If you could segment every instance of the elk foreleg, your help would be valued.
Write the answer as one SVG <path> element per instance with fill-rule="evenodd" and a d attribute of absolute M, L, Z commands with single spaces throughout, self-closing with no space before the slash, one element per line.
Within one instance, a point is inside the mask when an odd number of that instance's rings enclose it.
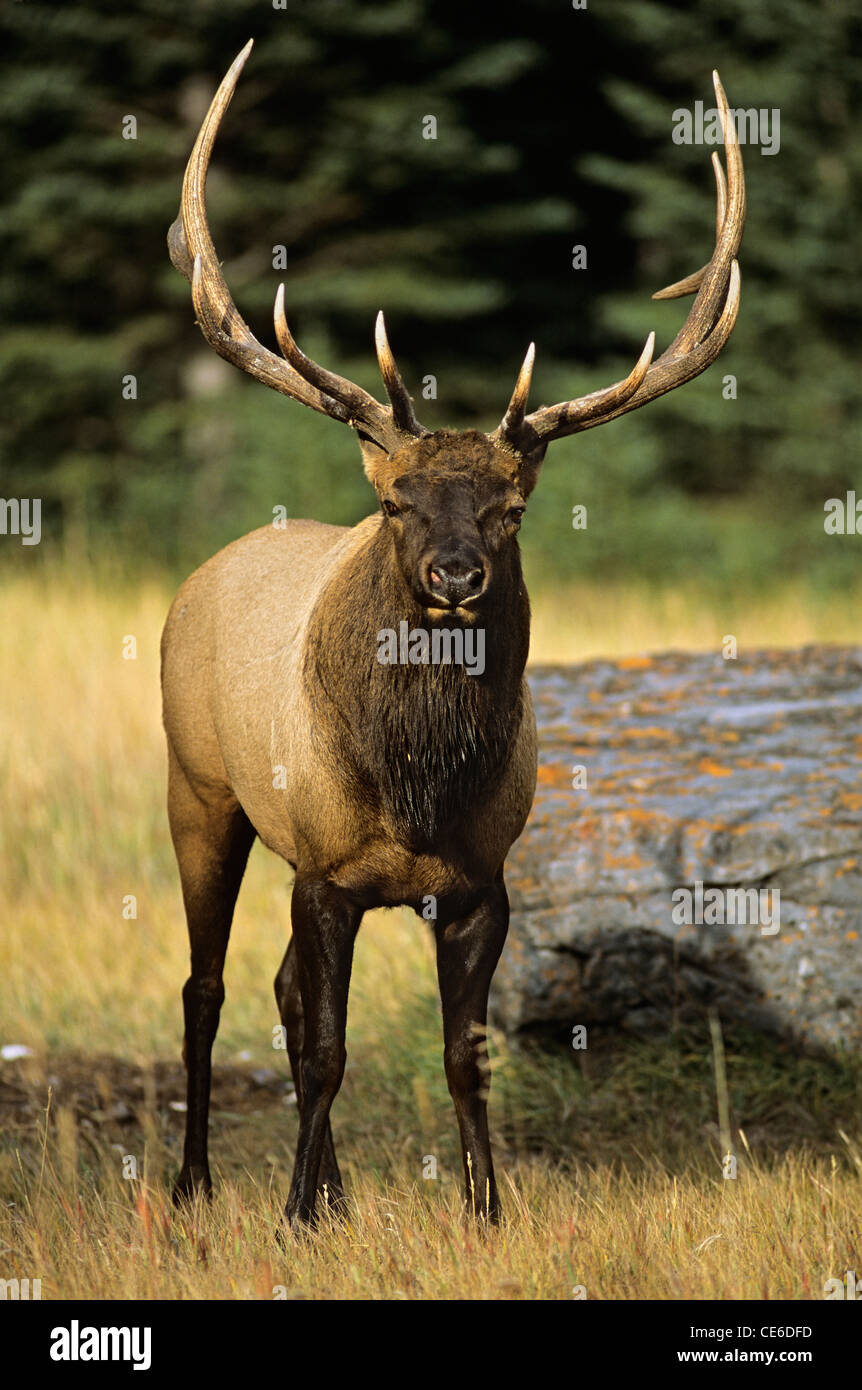
<path fill-rule="evenodd" d="M 275 994 L 284 1031 L 287 1050 L 294 1082 L 298 1111 L 301 1117 L 303 1106 L 301 1066 L 304 1024 L 296 954 L 293 940 L 290 941 L 275 981 Z M 343 1211 L 345 1206 L 343 1184 L 335 1153 L 330 1121 L 327 1119 L 323 1152 L 317 1186 L 318 1198 L 335 1211 Z"/>
<path fill-rule="evenodd" d="M 345 1043 L 347 1004 L 355 938 L 363 912 L 343 891 L 328 883 L 297 876 L 293 890 L 291 914 L 303 1015 L 303 1032 L 300 1067 L 302 1101 L 299 1132 L 293 1176 L 285 1213 L 291 1227 L 316 1224 L 315 1202 L 322 1158 L 327 1139 L 330 1108 L 342 1081 L 346 1057 Z"/>
<path fill-rule="evenodd" d="M 439 920 L 435 928 L 438 976 L 443 1015 L 445 1072 L 460 1131 L 467 1206 L 474 1217 L 497 1223 L 501 1211 L 494 1175 L 487 1121 L 487 1100 L 490 1082 L 486 1037 L 488 993 L 507 933 L 509 916 L 508 896 L 501 875 L 469 915 L 453 920 Z"/>

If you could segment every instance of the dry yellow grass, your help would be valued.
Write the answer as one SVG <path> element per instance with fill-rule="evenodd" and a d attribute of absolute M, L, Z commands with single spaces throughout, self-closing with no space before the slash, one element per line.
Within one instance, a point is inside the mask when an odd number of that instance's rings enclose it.
<path fill-rule="evenodd" d="M 158 1299 L 207 1298 L 572 1299 L 821 1299 L 826 1278 L 845 1273 L 859 1253 L 850 1236 L 859 1211 L 859 1178 L 823 1163 L 790 1156 L 769 1172 L 743 1166 L 735 1183 L 697 1171 L 676 1177 L 655 1166 L 636 1174 L 604 1165 L 560 1175 L 541 1162 L 519 1164 L 503 1181 L 507 1212 L 502 1228 L 485 1237 L 464 1223 L 455 1190 L 406 1178 L 384 1183 L 363 1170 L 348 1169 L 351 1192 L 350 1216 L 344 1225 L 324 1222 L 314 1238 L 276 1240 L 281 1205 L 269 1175 L 227 1183 L 210 1206 L 182 1216 L 173 1211 L 161 1183 L 123 1183 L 109 1157 L 87 1182 L 77 1172 L 73 1142 L 60 1149 L 31 1180 L 16 1212 L 3 1214 L 0 1237 L 19 1275 L 42 1278 L 42 1297 Z"/>
<path fill-rule="evenodd" d="M 534 604 L 531 659 L 535 663 L 564 663 L 668 650 L 720 650 L 726 634 L 735 636 L 739 651 L 781 647 L 797 647 L 812 643 L 854 643 L 862 641 L 862 590 L 843 596 L 841 601 L 815 592 L 802 581 L 793 580 L 780 590 L 764 594 L 730 593 L 717 600 L 695 584 L 685 589 L 647 589 L 630 585 L 613 588 L 585 585 L 566 591 L 558 598 L 543 592 Z"/>
<path fill-rule="evenodd" d="M 492 1114 L 507 1205 L 504 1228 L 485 1243 L 461 1224 L 455 1124 L 444 1086 L 431 945 L 412 914 L 389 912 L 366 922 L 358 943 L 348 1040 L 350 1067 L 333 1118 L 352 1197 L 349 1223 L 281 1251 L 272 1238 L 290 1174 L 296 1112 L 283 1102 L 214 1116 L 213 1160 L 218 1199 L 194 1221 L 169 1214 L 166 1194 L 177 1165 L 181 1118 L 150 1095 L 124 1129 L 85 1119 L 57 1093 L 45 1112 L 20 1122 L 0 1147 L 0 1277 L 42 1278 L 44 1297 L 166 1298 L 294 1296 L 448 1298 L 570 1298 L 577 1284 L 592 1298 L 822 1297 L 823 1282 L 857 1263 L 862 1184 L 858 1130 L 841 1140 L 854 1115 L 854 1078 L 827 1078 L 782 1059 L 728 1054 L 729 1081 L 754 1154 L 742 1153 L 737 1181 L 721 1181 L 710 1046 L 664 1045 L 627 1054 L 587 1077 L 569 1059 L 508 1055 L 498 1046 Z M 159 720 L 158 639 L 170 592 L 156 580 L 135 585 L 64 574 L 4 579 L 0 640 L 3 812 L 0 818 L 0 1042 L 30 1046 L 32 1063 L 0 1063 L 0 1077 L 48 1102 L 49 1079 L 70 1050 L 90 1060 L 107 1054 L 151 1069 L 157 1059 L 178 1059 L 181 1040 L 180 988 L 188 967 L 185 929 L 164 811 L 164 754 Z M 257 848 L 240 899 L 227 967 L 227 1000 L 214 1056 L 216 1066 L 287 1068 L 270 1043 L 276 1017 L 271 983 L 289 934 L 288 870 Z M 537 604 L 535 659 L 561 659 L 712 642 L 722 635 L 705 609 L 668 599 L 664 611 L 637 592 L 579 592 L 567 606 Z M 850 636 L 840 623 L 825 634 L 794 593 L 783 614 L 740 619 L 739 640 Z M 430 1152 L 439 1162 L 438 1181 L 422 1181 L 423 1157 Z M 123 1152 L 138 1158 L 139 1179 L 122 1178 Z M 775 1120 L 784 1085 L 797 1087 L 793 1104 Z M 136 639 L 137 659 L 122 656 L 128 637 Z M 570 618 L 580 646 L 561 635 Z"/>

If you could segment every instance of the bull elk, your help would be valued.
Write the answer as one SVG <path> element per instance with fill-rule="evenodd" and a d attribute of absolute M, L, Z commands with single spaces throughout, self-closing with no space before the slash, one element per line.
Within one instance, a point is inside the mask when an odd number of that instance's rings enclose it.
<path fill-rule="evenodd" d="M 292 1226 L 313 1225 L 319 1195 L 338 1210 L 345 1200 L 328 1116 L 344 1072 L 347 1001 L 355 936 L 367 909 L 436 902 L 434 930 L 443 1022 L 445 1071 L 459 1126 L 468 1208 L 492 1222 L 500 1216 L 487 1125 L 487 1068 L 483 1043 L 489 987 L 509 926 L 503 864 L 530 811 L 536 780 L 536 727 L 525 676 L 530 616 L 516 535 L 550 441 L 610 422 L 697 376 L 715 360 L 732 331 L 740 300 L 739 252 L 745 199 L 740 149 L 719 77 L 713 80 L 723 123 L 727 178 L 716 153 L 717 225 L 713 257 L 702 269 L 653 297 L 696 295 L 690 313 L 670 347 L 653 362 L 654 333 L 626 379 L 580 398 L 527 412 L 534 348 L 529 347 L 503 419 L 492 433 L 423 429 L 393 357 L 382 314 L 376 320 L 376 349 L 388 405 L 307 357 L 290 335 L 281 285 L 273 312 L 280 357 L 256 340 L 233 303 L 213 246 L 205 208 L 205 184 L 214 141 L 252 44 L 232 64 L 208 109 L 185 172 L 180 212 L 167 237 L 172 261 L 189 281 L 198 324 L 212 349 L 266 385 L 354 429 L 379 509 L 351 529 L 304 520 L 262 527 L 222 549 L 183 583 L 170 610 L 162 640 L 162 682 L 169 765 L 168 808 L 190 937 L 191 972 L 183 991 L 188 1091 L 184 1161 L 174 1190 L 177 1202 L 211 1187 L 207 1149 L 211 1054 L 224 995 L 223 968 L 237 893 L 255 836 L 293 867 L 292 936 L 274 985 L 298 1101 L 299 1135 L 285 1218 Z M 435 663 L 422 658 L 422 640 L 406 662 L 381 662 L 379 634 L 404 625 L 425 639 L 485 634 L 484 670 L 445 657 Z"/>

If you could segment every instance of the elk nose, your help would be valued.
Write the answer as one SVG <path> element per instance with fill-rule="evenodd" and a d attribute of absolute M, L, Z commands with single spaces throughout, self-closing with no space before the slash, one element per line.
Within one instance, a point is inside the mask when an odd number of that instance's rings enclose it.
<path fill-rule="evenodd" d="M 445 559 L 432 561 L 429 569 L 428 584 L 430 592 L 452 606 L 456 606 L 467 600 L 478 596 L 482 589 L 484 578 L 484 569 L 475 557 L 460 559 L 456 557 L 446 557 Z"/>

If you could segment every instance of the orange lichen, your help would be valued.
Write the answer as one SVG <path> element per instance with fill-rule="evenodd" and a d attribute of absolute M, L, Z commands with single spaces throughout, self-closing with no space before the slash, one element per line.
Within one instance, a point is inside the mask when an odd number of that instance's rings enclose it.
<path fill-rule="evenodd" d="M 629 670 L 650 668 L 653 664 L 652 658 L 645 656 L 630 656 L 624 658 L 618 659 L 616 664 L 620 669 Z"/>
<path fill-rule="evenodd" d="M 697 763 L 697 770 L 705 774 L 716 777 L 725 777 L 733 775 L 733 769 L 726 768 L 717 763 L 709 757 L 704 757 Z"/>

